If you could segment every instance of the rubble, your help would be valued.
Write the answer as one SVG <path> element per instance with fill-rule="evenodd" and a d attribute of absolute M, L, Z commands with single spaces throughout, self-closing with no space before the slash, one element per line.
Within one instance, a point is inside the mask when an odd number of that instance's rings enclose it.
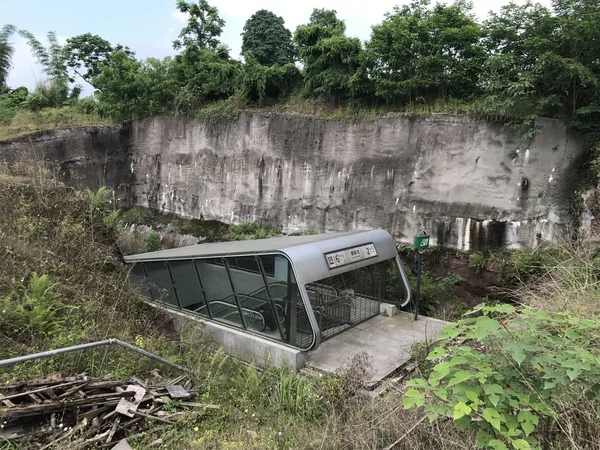
<path fill-rule="evenodd" d="M 71 449 L 102 448 L 127 448 L 127 437 L 155 427 L 172 426 L 178 418 L 192 411 L 196 414 L 220 408 L 219 406 L 188 401 L 201 393 L 185 375 L 170 380 L 157 376 L 151 380 L 143 380 L 133 377 L 123 380 L 113 380 L 110 374 L 100 378 L 93 378 L 83 374 L 72 377 L 63 377 L 58 374 L 39 380 L 0 385 L 0 440 L 7 440 L 21 447 L 28 446 L 42 450 L 63 447 L 67 441 Z"/>

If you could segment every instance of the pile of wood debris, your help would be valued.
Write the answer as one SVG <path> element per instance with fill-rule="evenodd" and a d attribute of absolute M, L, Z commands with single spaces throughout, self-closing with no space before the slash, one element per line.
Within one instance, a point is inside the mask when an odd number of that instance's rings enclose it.
<path fill-rule="evenodd" d="M 208 405 L 187 401 L 199 393 L 199 389 L 194 389 L 190 380 L 183 376 L 170 380 L 161 377 L 156 371 L 152 380 L 141 380 L 134 377 L 123 380 L 113 380 L 111 375 L 93 379 L 84 374 L 73 377 L 51 376 L 45 379 L 12 384 L 0 385 L 0 440 L 8 440 L 20 448 L 28 447 L 40 449 L 63 448 L 67 442 L 72 449 L 99 448 L 115 448 L 115 442 L 153 427 L 174 424 L 177 419 L 184 415 L 202 413 L 210 409 L 219 409 L 218 405 Z"/>

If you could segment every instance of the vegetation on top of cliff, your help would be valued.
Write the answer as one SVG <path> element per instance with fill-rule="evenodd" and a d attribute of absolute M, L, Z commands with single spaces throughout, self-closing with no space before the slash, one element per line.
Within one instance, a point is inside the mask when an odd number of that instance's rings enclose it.
<path fill-rule="evenodd" d="M 600 119 L 600 49 L 592 43 L 600 39 L 600 7 L 596 0 L 554 0 L 551 8 L 528 2 L 523 5 L 509 4 L 479 23 L 474 17 L 469 3 L 461 0 L 448 4 L 420 0 L 391 10 L 372 30 L 371 38 L 364 43 L 346 34 L 345 24 L 333 10 L 315 9 L 306 24 L 298 26 L 293 34 L 285 28 L 282 18 L 262 9 L 250 17 L 243 28 L 243 62 L 233 59 L 220 39 L 225 23 L 217 9 L 204 0 L 197 2 L 179 1 L 176 7 L 189 18 L 174 46 L 178 53 L 172 58 L 139 60 L 127 47 L 112 44 L 100 37 L 88 33 L 70 38 L 62 46 L 51 31 L 47 48 L 29 32 L 21 30 L 48 77 L 31 92 L 24 88 L 10 89 L 4 84 L 14 49 L 10 40 L 15 28 L 7 25 L 0 34 L 0 125 L 9 127 L 20 110 L 39 111 L 49 108 L 77 107 L 80 89 L 69 84 L 80 79 L 96 89 L 92 99 L 85 99 L 81 114 L 91 121 L 99 117 L 120 121 L 162 114 L 201 115 L 210 106 L 207 118 L 229 117 L 241 108 L 270 107 L 331 117 L 353 117 L 390 112 L 427 113 L 445 112 L 505 116 L 518 123 L 530 123 L 537 115 L 563 119 L 569 127 L 596 133 Z"/>

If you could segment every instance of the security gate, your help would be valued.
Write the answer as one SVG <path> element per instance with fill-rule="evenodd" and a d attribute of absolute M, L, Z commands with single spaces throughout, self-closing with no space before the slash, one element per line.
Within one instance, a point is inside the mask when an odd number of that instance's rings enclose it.
<path fill-rule="evenodd" d="M 376 264 L 360 268 L 317 281 L 306 285 L 306 289 L 321 332 L 321 340 L 326 340 L 347 329 L 378 315 L 380 311 L 380 302 L 385 301 L 387 288 L 391 285 L 390 278 L 394 276 L 394 266 L 392 261 L 383 261 Z"/>

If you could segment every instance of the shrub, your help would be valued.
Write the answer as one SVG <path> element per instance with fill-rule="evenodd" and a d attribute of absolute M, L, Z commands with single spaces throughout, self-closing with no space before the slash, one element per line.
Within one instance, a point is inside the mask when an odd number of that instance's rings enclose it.
<path fill-rule="evenodd" d="M 33 271 L 25 289 L 20 289 L 16 282 L 12 293 L 0 298 L 0 329 L 6 335 L 10 335 L 14 339 L 21 341 L 29 339 L 43 339 L 64 332 L 65 316 L 69 308 L 62 302 L 56 291 L 57 283 L 47 275 L 39 275 Z"/>
<path fill-rule="evenodd" d="M 475 273 L 480 274 L 484 271 L 486 262 L 486 260 L 483 254 L 479 252 L 474 252 L 476 253 L 472 253 L 469 257 L 469 265 L 473 270 L 474 268 Z"/>
<path fill-rule="evenodd" d="M 247 222 L 231 226 L 226 234 L 225 239 L 230 241 L 254 239 L 261 239 L 278 236 L 279 232 L 273 228 L 262 226 L 256 223 Z"/>
<path fill-rule="evenodd" d="M 146 252 L 152 252 L 157 251 L 161 249 L 160 241 L 160 237 L 156 231 L 152 229 L 145 235 L 144 240 L 144 246 Z"/>
<path fill-rule="evenodd" d="M 409 382 L 410 390 L 406 392 L 404 402 L 405 409 L 423 405 L 431 421 L 443 416 L 453 419 L 459 427 L 477 432 L 478 447 L 501 449 L 511 448 L 520 449 L 537 448 L 541 440 L 552 440 L 569 432 L 569 441 L 573 442 L 574 435 L 583 440 L 588 436 L 576 434 L 583 428 L 576 420 L 569 421 L 575 408 L 589 412 L 588 417 L 595 415 L 598 420 L 600 402 L 600 363 L 597 349 L 600 345 L 600 321 L 596 319 L 583 319 L 564 313 L 549 314 L 525 308 L 517 312 L 511 305 L 492 306 L 480 305 L 471 312 L 482 315 L 462 320 L 444 331 L 440 337 L 443 342 L 428 355 L 427 359 L 436 363 L 427 379 L 414 379 Z"/>

